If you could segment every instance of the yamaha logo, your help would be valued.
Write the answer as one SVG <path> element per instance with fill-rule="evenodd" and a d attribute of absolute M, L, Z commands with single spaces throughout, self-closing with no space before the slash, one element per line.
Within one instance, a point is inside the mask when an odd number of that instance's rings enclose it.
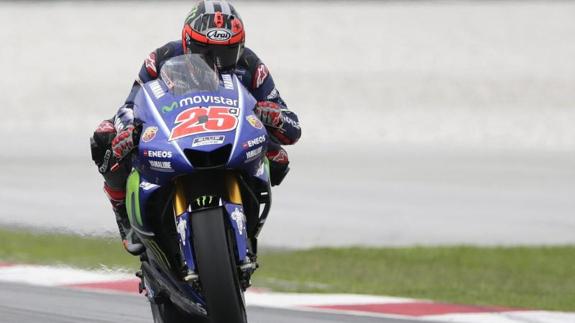
<path fill-rule="evenodd" d="M 210 30 L 207 34 L 207 38 L 211 40 L 218 41 L 225 41 L 229 40 L 232 36 L 230 32 L 224 29 L 212 29 L 214 30 Z"/>

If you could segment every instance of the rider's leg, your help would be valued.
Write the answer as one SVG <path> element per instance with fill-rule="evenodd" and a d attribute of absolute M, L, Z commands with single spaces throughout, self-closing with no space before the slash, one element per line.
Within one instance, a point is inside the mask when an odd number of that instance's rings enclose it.
<path fill-rule="evenodd" d="M 112 172 L 111 168 L 115 162 L 110 146 L 112 139 L 116 136 L 116 131 L 111 120 L 104 120 L 97 128 L 91 140 L 92 157 L 104 179 L 104 190 L 112 206 L 115 216 L 121 238 L 125 249 L 130 253 L 135 255 L 140 254 L 143 250 L 143 245 L 137 241 L 133 235 L 127 214 L 125 203 L 125 190 L 127 178 L 131 167 L 127 163 L 123 163 L 116 169 Z"/>

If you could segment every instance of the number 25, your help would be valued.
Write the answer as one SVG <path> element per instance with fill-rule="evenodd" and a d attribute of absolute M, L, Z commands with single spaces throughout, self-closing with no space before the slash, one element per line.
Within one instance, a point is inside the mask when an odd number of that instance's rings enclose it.
<path fill-rule="evenodd" d="M 238 121 L 235 115 L 230 114 L 230 108 L 224 107 L 214 107 L 202 108 L 196 107 L 183 111 L 176 117 L 175 122 L 176 126 L 171 131 L 170 140 L 176 140 L 188 136 L 206 132 L 222 132 L 232 130 L 236 128 Z"/>

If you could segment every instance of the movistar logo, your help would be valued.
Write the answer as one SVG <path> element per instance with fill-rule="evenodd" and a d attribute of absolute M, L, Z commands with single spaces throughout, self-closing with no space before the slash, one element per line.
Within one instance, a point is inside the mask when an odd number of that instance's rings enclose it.
<path fill-rule="evenodd" d="M 173 111 L 176 108 L 178 108 L 178 104 L 175 100 L 170 106 L 163 106 L 161 109 L 162 113 L 165 113 Z"/>
<path fill-rule="evenodd" d="M 208 105 L 215 104 L 219 105 L 222 104 L 227 106 L 236 107 L 238 106 L 238 100 L 224 97 L 220 96 L 202 95 L 196 95 L 184 98 L 179 101 L 174 101 L 169 105 L 164 106 L 159 110 L 163 113 L 168 113 L 172 111 L 177 108 L 181 108 L 194 105 L 201 105 L 205 104 Z"/>

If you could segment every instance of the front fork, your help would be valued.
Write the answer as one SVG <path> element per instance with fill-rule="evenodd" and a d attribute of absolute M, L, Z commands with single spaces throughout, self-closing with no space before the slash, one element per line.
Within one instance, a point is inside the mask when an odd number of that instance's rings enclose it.
<path fill-rule="evenodd" d="M 222 207 L 234 233 L 236 251 L 234 255 L 238 264 L 243 272 L 247 272 L 251 275 L 256 265 L 251 260 L 248 255 L 246 219 L 243 208 L 240 187 L 236 175 L 230 172 L 225 174 L 226 196 L 222 198 L 211 196 L 212 195 L 198 197 L 194 201 L 190 201 L 186 191 L 183 179 L 177 179 L 175 183 L 175 192 L 173 200 L 173 208 L 178 235 L 180 248 L 183 256 L 185 271 L 184 280 L 190 282 L 196 282 L 198 278 L 193 252 L 190 223 L 195 210 L 207 207 Z"/>
<path fill-rule="evenodd" d="M 176 228 L 178 233 L 180 249 L 183 257 L 186 273 L 184 277 L 184 281 L 192 281 L 197 280 L 198 276 L 196 272 L 195 264 L 193 254 L 193 250 L 190 244 L 190 235 L 191 231 L 190 224 L 191 207 L 190 207 L 186 197 L 184 186 L 181 179 L 177 179 L 175 186 L 175 192 L 173 200 L 173 209 L 176 222 Z"/>

